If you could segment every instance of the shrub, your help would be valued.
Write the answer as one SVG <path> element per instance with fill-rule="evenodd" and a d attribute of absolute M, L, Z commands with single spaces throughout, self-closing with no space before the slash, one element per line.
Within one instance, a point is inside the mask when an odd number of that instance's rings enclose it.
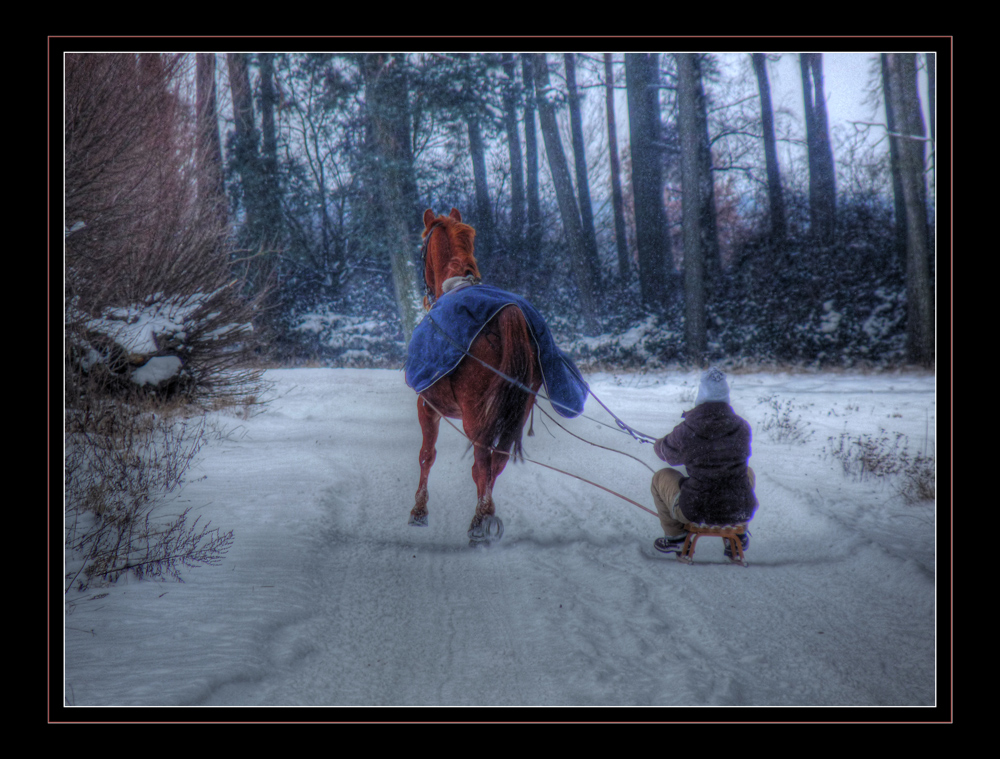
<path fill-rule="evenodd" d="M 68 586 L 87 587 L 96 577 L 112 582 L 129 570 L 136 576 L 170 576 L 180 580 L 179 567 L 218 563 L 232 542 L 232 531 L 224 534 L 206 524 L 200 526 L 198 517 L 189 527 L 189 509 L 169 518 L 157 515 L 167 496 L 182 487 L 186 470 L 206 438 L 204 416 L 185 419 L 176 411 L 164 411 L 136 392 L 124 403 L 120 397 L 110 399 L 95 387 L 100 379 L 88 377 L 90 388 L 73 387 L 80 393 L 81 402 L 66 411 L 65 473 L 66 550 L 80 564 L 76 572 L 67 575 Z M 74 377 L 66 384 L 75 386 Z"/>
<path fill-rule="evenodd" d="M 190 59 L 170 55 L 74 54 L 66 56 L 65 213 L 65 488 L 67 559 L 80 562 L 67 587 L 99 577 L 112 582 L 127 571 L 139 576 L 179 576 L 180 567 L 218 561 L 232 542 L 232 532 L 224 533 L 188 513 L 160 516 L 167 498 L 182 486 L 184 473 L 204 440 L 204 422 L 188 410 L 250 401 L 263 390 L 262 370 L 252 368 L 252 322 L 260 300 L 246 297 L 243 277 L 233 271 L 227 223 L 221 212 L 215 167 L 199 143 L 192 106 L 183 96 Z"/>
<path fill-rule="evenodd" d="M 901 433 L 892 434 L 881 428 L 877 436 L 862 434 L 855 437 L 844 431 L 837 439 L 832 437 L 828 438 L 829 449 L 825 448 L 823 453 L 841 462 L 846 475 L 854 477 L 858 481 L 871 481 L 890 482 L 907 504 L 935 498 L 935 460 L 933 454 L 909 452 L 907 437 Z"/>
<path fill-rule="evenodd" d="M 779 401 L 776 395 L 771 395 L 758 398 L 759 403 L 769 406 L 770 410 L 757 425 L 757 429 L 766 433 L 776 442 L 792 442 L 804 445 L 816 431 L 806 431 L 809 423 L 802 420 L 801 415 L 793 416 L 796 408 L 791 400 Z"/>

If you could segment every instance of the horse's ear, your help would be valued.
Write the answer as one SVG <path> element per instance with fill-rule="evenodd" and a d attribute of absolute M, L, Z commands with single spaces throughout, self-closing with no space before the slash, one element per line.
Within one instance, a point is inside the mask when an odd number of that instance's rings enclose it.
<path fill-rule="evenodd" d="M 425 229 L 430 228 L 435 218 L 434 212 L 430 209 L 427 209 L 423 216 L 423 220 L 425 225 Z"/>
<path fill-rule="evenodd" d="M 457 222 L 461 222 L 462 220 L 461 214 L 458 209 L 453 207 L 450 212 L 449 216 Z"/>

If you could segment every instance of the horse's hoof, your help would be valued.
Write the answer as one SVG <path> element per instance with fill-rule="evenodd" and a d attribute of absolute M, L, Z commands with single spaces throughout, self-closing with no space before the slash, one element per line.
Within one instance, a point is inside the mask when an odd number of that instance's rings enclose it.
<path fill-rule="evenodd" d="M 484 519 L 482 526 L 487 535 L 489 540 L 493 540 L 498 541 L 502 538 L 504 531 L 502 520 L 492 514 Z"/>
<path fill-rule="evenodd" d="M 429 514 L 425 513 L 419 516 L 416 516 L 411 513 L 409 517 L 408 524 L 412 525 L 421 526 L 428 526 L 428 515 Z"/>
<path fill-rule="evenodd" d="M 482 518 L 479 524 L 474 527 L 470 528 L 467 534 L 470 539 L 470 547 L 476 547 L 480 545 L 488 545 L 494 540 L 499 541 L 502 537 L 504 530 L 502 521 L 493 515 L 489 515 Z"/>

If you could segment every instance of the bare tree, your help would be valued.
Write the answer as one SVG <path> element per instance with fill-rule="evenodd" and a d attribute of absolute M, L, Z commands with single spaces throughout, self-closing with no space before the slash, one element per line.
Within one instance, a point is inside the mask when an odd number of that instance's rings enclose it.
<path fill-rule="evenodd" d="M 249 230 L 256 230 L 259 219 L 259 189 L 260 173 L 258 146 L 259 133 L 255 126 L 252 91 L 249 75 L 249 55 L 242 53 L 228 53 L 227 64 L 233 105 L 235 129 L 234 136 L 233 161 L 241 176 L 243 188 L 243 199 L 246 218 L 243 226 Z"/>
<path fill-rule="evenodd" d="M 418 241 L 413 215 L 416 204 L 416 190 L 411 143 L 408 92 L 403 56 L 399 54 L 360 54 L 359 61 L 365 85 L 365 100 L 371 158 L 368 169 L 371 198 L 369 212 L 375 222 L 374 228 L 383 230 L 380 253 L 389 258 L 393 277 L 395 296 L 404 335 L 407 343 L 418 320 L 421 286 L 413 261 Z"/>
<path fill-rule="evenodd" d="M 590 191 L 579 92 L 577 88 L 575 54 L 566 52 L 564 59 L 567 88 L 576 181 L 582 228 L 585 242 L 588 248 L 588 256 L 594 260 L 598 260 L 596 236 Z"/>
<path fill-rule="evenodd" d="M 701 188 L 703 167 L 701 159 L 699 125 L 699 73 L 694 53 L 676 54 L 677 73 L 678 128 L 681 148 L 682 210 L 684 252 L 683 261 L 685 305 L 685 352 L 688 359 L 700 364 L 707 348 L 705 281 L 705 251 L 702 230 L 704 212 Z"/>
<path fill-rule="evenodd" d="M 522 153 L 517 125 L 516 68 L 514 55 L 506 52 L 502 57 L 502 64 L 506 77 L 503 91 L 504 119 L 511 173 L 511 205 L 510 228 L 511 246 L 515 255 L 508 260 L 515 261 L 520 260 L 525 221 L 525 185 Z"/>
<path fill-rule="evenodd" d="M 835 227 L 836 211 L 835 168 L 829 133 L 822 69 L 822 53 L 800 53 L 800 64 L 804 99 L 809 171 L 810 203 L 810 220 L 811 230 L 816 239 L 824 243 L 832 241 Z"/>
<path fill-rule="evenodd" d="M 260 94 L 262 134 L 261 171 L 261 224 L 264 246 L 269 249 L 275 249 L 279 247 L 282 236 L 282 224 L 277 159 L 277 139 L 275 123 L 276 96 L 274 82 L 274 55 L 270 53 L 258 53 L 260 72 Z"/>
<path fill-rule="evenodd" d="M 622 284 L 627 283 L 631 267 L 627 243 L 623 196 L 620 176 L 621 170 L 617 138 L 614 98 L 614 74 L 611 53 L 605 53 L 604 58 L 606 93 L 606 107 L 609 141 L 610 173 L 616 244 L 618 259 L 619 279 Z"/>
<path fill-rule="evenodd" d="M 227 222 L 227 212 L 225 200 L 224 171 L 218 124 L 215 72 L 216 68 L 215 55 L 198 53 L 196 57 L 196 113 L 198 134 L 197 139 L 198 160 L 205 170 L 204 184 L 198 189 L 200 199 L 205 217 L 214 216 L 224 224 Z"/>
<path fill-rule="evenodd" d="M 902 190 L 906 221 L 907 301 L 907 353 L 910 360 L 929 367 L 934 360 L 933 296 L 931 282 L 927 225 L 926 188 L 924 174 L 924 129 L 918 92 L 915 54 L 892 53 L 885 56 L 885 63 L 888 80 L 886 93 L 891 99 L 891 106 L 895 115 L 896 131 L 890 137 L 897 144 L 899 184 Z"/>
<path fill-rule="evenodd" d="M 534 59 L 531 54 L 521 54 L 522 77 L 526 93 L 524 111 L 525 151 L 525 182 L 527 209 L 527 231 L 525 241 L 526 260 L 533 264 L 537 263 L 541 244 L 542 228 L 539 192 L 539 178 L 538 147 L 535 112 Z"/>
<path fill-rule="evenodd" d="M 758 84 L 762 130 L 765 153 L 771 234 L 774 241 L 780 245 L 787 239 L 787 219 L 776 146 L 773 109 L 766 63 L 767 59 L 766 54 L 754 52 L 751 56 Z"/>
<path fill-rule="evenodd" d="M 642 301 L 645 306 L 662 310 L 669 300 L 667 268 L 671 259 L 663 197 L 663 164 L 660 146 L 662 129 L 659 108 L 659 82 L 657 54 L 625 54 L 625 61 L 631 145 L 632 179 L 640 288 Z"/>
<path fill-rule="evenodd" d="M 596 291 L 599 281 L 599 272 L 596 259 L 590 255 L 584 236 L 567 163 L 560 139 L 554 105 L 549 99 L 549 74 L 545 54 L 535 54 L 534 59 L 534 71 L 536 90 L 536 100 L 544 143 L 573 269 L 573 276 L 577 286 L 584 318 L 589 332 L 596 333 Z"/>
<path fill-rule="evenodd" d="M 900 159 L 897 140 L 890 139 L 889 144 L 894 207 L 895 244 L 896 254 L 901 260 L 906 256 L 906 210 L 899 166 Z M 884 100 L 886 115 L 886 126 L 890 134 L 896 133 L 898 126 L 895 111 L 895 100 L 891 95 L 892 83 L 888 67 L 888 55 L 884 53 L 880 57 Z"/>

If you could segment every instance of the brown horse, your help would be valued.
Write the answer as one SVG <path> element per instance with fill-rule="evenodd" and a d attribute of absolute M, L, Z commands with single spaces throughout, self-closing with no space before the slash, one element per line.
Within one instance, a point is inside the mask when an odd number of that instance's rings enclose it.
<path fill-rule="evenodd" d="M 485 363 L 536 392 L 542 383 L 542 374 L 527 322 L 517 306 L 506 306 L 489 321 L 468 348 L 468 354 L 451 373 L 437 381 L 418 396 L 417 405 L 423 440 L 419 456 L 420 476 L 409 524 L 427 525 L 428 476 L 436 457 L 435 447 L 441 415 L 461 420 L 466 435 L 473 444 L 474 456 L 472 475 L 477 487 L 478 500 L 468 534 L 471 546 L 486 544 L 502 535 L 502 522 L 496 517 L 492 492 L 495 482 L 510 458 L 521 455 L 521 434 L 535 397 L 489 369 Z M 424 214 L 424 275 L 427 291 L 424 304 L 427 309 L 442 295 L 444 282 L 453 277 L 472 277 L 475 283 L 481 279 L 474 253 L 475 229 L 461 222 L 461 213 L 453 207 L 448 216 L 436 216 L 429 208 Z"/>

